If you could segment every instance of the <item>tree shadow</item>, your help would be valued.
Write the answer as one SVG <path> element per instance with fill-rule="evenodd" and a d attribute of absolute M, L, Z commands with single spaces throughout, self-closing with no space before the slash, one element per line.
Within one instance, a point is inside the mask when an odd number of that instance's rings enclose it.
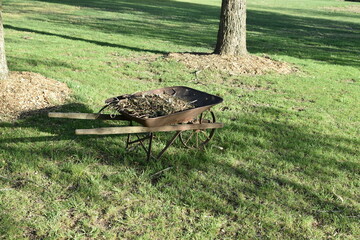
<path fill-rule="evenodd" d="M 72 27 L 84 27 L 107 33 L 115 33 L 151 39 L 158 39 L 188 46 L 202 46 L 212 49 L 215 45 L 219 14 L 219 7 L 200 4 L 171 1 L 159 1 L 155 0 L 143 2 L 138 0 L 130 1 L 119 0 L 115 1 L 78 1 L 40 0 L 42 1 L 96 9 L 100 11 L 109 11 L 121 14 L 130 13 L 135 17 L 124 16 L 119 20 L 111 17 L 105 18 L 94 17 L 82 18 L 80 22 L 72 21 L 72 17 L 77 16 L 70 13 L 46 15 L 46 17 L 55 23 Z M 248 9 L 248 48 L 251 53 L 264 53 L 284 55 L 305 59 L 311 59 L 339 65 L 360 66 L 359 56 L 360 52 L 358 48 L 360 41 L 357 36 L 360 29 L 360 25 L 356 23 L 311 17 L 294 16 L 278 13 Z M 88 41 L 100 45 L 118 47 L 136 51 L 148 51 L 158 53 L 164 52 L 154 49 L 141 49 L 120 44 L 114 44 L 58 34 L 48 33 L 43 31 L 8 25 L 9 28 L 17 29 L 23 31 L 30 31 L 62 37 L 74 40 Z M 169 24 L 160 24 L 159 19 L 164 21 Z M 314 14 L 319 13 L 315 10 Z"/>
<path fill-rule="evenodd" d="M 222 139 L 210 143 L 209 145 L 220 145 L 225 146 L 225 150 L 210 154 L 206 152 L 192 153 L 192 161 L 184 154 L 179 157 L 183 160 L 172 162 L 175 170 L 165 174 L 164 179 L 157 180 L 154 184 L 161 194 L 166 194 L 178 204 L 209 212 L 214 216 L 225 216 L 233 221 L 228 227 L 230 228 L 239 227 L 238 231 L 241 237 L 246 230 L 240 228 L 240 225 L 236 226 L 236 222 L 246 221 L 247 215 L 258 215 L 265 228 L 262 234 L 266 235 L 267 230 L 276 229 L 291 238 L 303 238 L 304 236 L 290 228 L 284 222 L 279 225 L 274 225 L 272 221 L 283 221 L 279 219 L 267 221 L 266 213 L 261 215 L 261 210 L 281 206 L 281 214 L 290 214 L 298 218 L 298 215 L 312 217 L 322 225 L 330 225 L 340 219 L 345 219 L 344 224 L 339 227 L 339 231 L 349 232 L 348 222 L 357 223 L 354 217 L 359 216 L 360 211 L 350 202 L 356 198 L 353 194 L 354 188 L 349 190 L 345 187 L 336 191 L 341 191 L 343 197 L 351 200 L 343 201 L 332 188 L 332 183 L 344 175 L 349 179 L 356 179 L 360 169 L 360 164 L 355 161 L 341 161 L 327 153 L 336 151 L 344 158 L 354 159 L 354 156 L 359 156 L 359 140 L 327 135 L 302 126 L 266 121 L 260 117 L 244 116 L 240 122 L 227 124 L 225 128 L 221 129 L 218 133 Z M 281 111 L 268 107 L 259 107 L 258 111 L 264 113 L 285 114 Z M 257 142 L 260 135 L 267 146 L 259 146 Z M 255 147 L 259 153 L 251 153 Z M 194 163 L 201 158 L 201 163 Z M 177 186 L 181 180 L 181 188 Z M 223 160 L 228 157 L 233 160 Z M 248 152 L 244 156 L 241 152 Z M 320 190 L 319 185 L 324 185 Z"/>
<path fill-rule="evenodd" d="M 77 155 L 81 158 L 89 154 L 98 155 L 98 161 L 105 164 L 115 165 L 122 164 L 127 156 L 142 165 L 147 166 L 146 155 L 140 145 L 135 148 L 136 151 L 126 151 L 125 147 L 127 135 L 75 135 L 75 129 L 87 129 L 107 127 L 129 126 L 131 121 L 123 120 L 118 121 L 112 120 L 86 120 L 72 119 L 48 118 L 48 112 L 70 112 L 93 113 L 89 108 L 82 104 L 78 103 L 65 104 L 65 105 L 23 112 L 17 121 L 11 122 L 0 122 L 0 129 L 6 130 L 10 129 L 22 131 L 29 129 L 35 130 L 40 133 L 35 136 L 23 136 L 23 134 L 12 137 L 0 138 L 0 145 L 2 150 L 16 155 L 29 153 L 29 149 L 18 147 L 22 144 L 39 144 L 37 150 L 32 151 L 31 154 L 46 156 L 55 152 L 63 152 L 62 157 Z M 171 137 L 174 133 L 159 133 L 154 138 L 155 144 L 164 145 Z M 160 148 L 156 146 L 152 155 L 156 156 Z M 52 148 L 46 149 L 41 147 L 49 144 L 52 143 Z M 147 134 L 138 134 L 139 137 Z M 136 136 L 132 136 L 134 141 Z M 132 123 L 134 126 L 139 124 Z M 66 142 L 69 144 L 60 144 Z"/>
<path fill-rule="evenodd" d="M 46 114 L 50 111 L 73 112 L 92 113 L 85 105 L 76 103 L 72 103 L 53 108 L 49 108 L 21 113 L 23 118 L 11 123 L 0 123 L 0 128 L 5 130 L 10 129 L 22 131 L 26 131 L 26 129 L 35 129 L 39 134 L 34 135 L 30 133 L 28 136 L 21 135 L 16 134 L 12 137 L 2 138 L 0 140 L 1 149 L 16 156 L 25 156 L 29 154 L 48 157 L 58 152 L 64 158 L 69 156 L 78 155 L 80 158 L 90 153 L 95 153 L 102 150 L 100 149 L 96 149 L 97 145 L 92 143 L 91 139 L 100 139 L 105 138 L 100 136 L 75 136 L 75 129 L 114 126 L 108 122 L 100 121 L 61 119 L 49 119 Z M 110 160 L 114 163 L 122 157 L 116 157 L 115 154 L 120 152 L 114 150 L 114 156 Z M 25 146 L 30 144 L 36 146 L 30 151 L 25 147 L 21 147 L 21 144 Z M 73 147 L 71 143 L 77 143 L 73 145 Z"/>
<path fill-rule="evenodd" d="M 360 66 L 360 61 L 358 57 L 360 53 L 359 47 L 360 41 L 357 36 L 360 29 L 360 25 L 355 23 L 342 21 L 337 21 L 326 19 L 307 17 L 292 16 L 273 12 L 250 10 L 248 13 L 248 30 L 260 33 L 266 38 L 252 37 L 250 32 L 248 39 L 248 44 L 250 52 L 263 52 L 271 54 L 275 54 L 286 55 L 303 59 L 310 59 L 335 64 L 353 66 Z"/>
<path fill-rule="evenodd" d="M 76 1 L 42 0 L 39 2 L 47 2 L 64 4 L 85 9 L 90 8 L 103 12 L 114 12 L 125 16 L 115 17 L 100 16 L 98 17 L 77 17 L 76 14 L 66 13 L 46 14 L 46 18 L 50 21 L 60 25 L 81 28 L 87 28 L 92 30 L 110 34 L 118 34 L 132 36 L 140 36 L 144 39 L 158 39 L 190 46 L 198 46 L 200 47 L 212 45 L 217 30 L 213 28 L 213 22 L 217 24 L 217 20 L 220 13 L 220 8 L 200 4 L 169 1 L 150 0 L 145 2 L 140 0 L 128 1 L 123 0 L 109 1 Z M 26 8 L 16 7 L 12 10 L 10 4 L 9 11 L 15 11 L 19 13 L 33 13 L 33 9 L 27 10 Z M 35 15 L 30 18 L 33 20 L 42 20 Z M 44 14 L 39 11 L 39 15 Z"/>
<path fill-rule="evenodd" d="M 105 42 L 94 40 L 87 39 L 60 34 L 36 30 L 33 29 L 16 27 L 11 25 L 5 24 L 4 27 L 10 29 L 18 31 L 29 32 L 30 32 L 43 35 L 54 36 L 66 39 L 77 41 L 82 41 L 94 44 L 100 46 L 110 47 L 121 48 L 133 51 L 144 52 L 148 52 L 158 54 L 165 54 L 168 52 L 153 50 L 145 49 L 133 47 Z M 57 65 L 58 64 L 53 64 L 47 62 L 47 64 Z M 31 60 L 28 60 L 30 63 L 31 65 Z M 35 64 L 37 64 L 37 60 Z M 63 65 L 62 63 L 61 66 Z"/>
<path fill-rule="evenodd" d="M 358 210 L 347 201 L 341 203 L 331 187 L 331 183 L 343 174 L 354 180 L 360 167 L 357 162 L 339 161 L 325 152 L 336 151 L 344 157 L 359 155 L 359 140 L 336 136 L 330 136 L 306 127 L 266 120 L 259 116 L 286 114 L 282 111 L 269 107 L 257 107 L 258 116 L 246 115 L 238 122 L 228 122 L 225 128 L 219 130 L 205 151 L 187 150 L 176 144 L 161 160 L 146 162 L 144 153 L 128 155 L 124 148 L 124 137 L 113 136 L 101 137 L 74 136 L 74 129 L 115 126 L 109 122 L 82 120 L 58 119 L 48 119 L 44 113 L 12 123 L 0 123 L 0 128 L 19 129 L 23 132 L 28 128 L 36 129 L 36 136 L 20 136 L 14 132 L 14 137 L 0 138 L 1 151 L 5 151 L 23 164 L 37 165 L 26 158 L 30 154 L 34 160 L 37 156 L 56 162 L 67 162 L 75 156 L 80 159 L 90 157 L 99 163 L 115 167 L 124 165 L 127 157 L 132 164 L 126 166 L 141 175 L 147 173 L 147 181 L 160 196 L 178 206 L 186 206 L 197 211 L 210 213 L 212 216 L 230 219 L 223 228 L 235 228 L 239 235 L 245 234 L 247 229 L 242 228 L 240 223 L 244 221 L 253 221 L 254 214 L 261 221 L 263 232 L 258 234 L 265 236 L 267 231 L 280 231 L 288 237 L 301 238 L 299 232 L 287 226 L 286 222 L 280 218 L 285 212 L 294 216 L 310 216 L 323 225 L 331 225 L 334 219 L 346 219 L 344 225 L 337 226 L 342 231 L 350 231 L 346 227 L 346 223 L 357 221 L 347 216 L 356 216 L 360 214 Z M 95 202 L 111 201 L 111 196 L 104 199 L 100 193 L 87 193 L 86 182 L 77 183 L 74 177 L 74 189 L 70 188 L 66 191 L 82 191 L 81 197 Z M 57 110 L 64 112 L 92 112 L 83 104 L 68 104 Z M 270 208 L 275 209 L 281 205 L 280 216 L 274 217 L 281 225 L 273 225 L 274 218 L 267 218 L 266 211 Z M 341 191 L 345 198 L 351 198 L 351 192 L 344 187 Z M 153 173 L 170 166 L 170 170 L 154 176 Z M 258 143 L 258 136 L 262 136 L 265 147 Z M 211 146 L 224 146 L 225 150 L 217 150 Z M 325 186 L 320 190 L 315 186 L 321 183 Z M 138 186 L 133 186 L 130 191 L 138 191 Z M 219 119 L 225 118 L 224 114 L 220 113 Z"/>
<path fill-rule="evenodd" d="M 41 65 L 49 66 L 50 65 L 53 67 L 62 68 L 77 69 L 76 65 L 62 61 L 57 60 L 55 59 L 51 59 L 41 60 L 34 58 L 36 57 L 28 56 L 27 58 L 21 57 L 14 57 L 10 55 L 10 56 L 6 57 L 8 58 L 8 62 L 9 68 L 10 69 L 18 71 L 29 71 L 29 67 L 35 67 Z"/>

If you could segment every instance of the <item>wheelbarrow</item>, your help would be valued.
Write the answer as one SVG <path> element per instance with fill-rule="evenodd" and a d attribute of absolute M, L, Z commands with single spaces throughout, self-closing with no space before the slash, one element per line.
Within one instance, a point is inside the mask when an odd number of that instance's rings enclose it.
<path fill-rule="evenodd" d="M 214 95 L 187 87 L 181 86 L 174 86 L 136 93 L 129 95 L 123 95 L 107 99 L 105 107 L 100 110 L 99 113 L 71 113 L 51 112 L 47 115 L 51 118 L 81 119 L 96 120 L 107 120 L 128 121 L 128 126 L 96 128 L 90 129 L 75 129 L 75 135 L 110 135 L 114 134 L 127 135 L 126 145 L 126 149 L 132 149 L 132 144 L 140 145 L 147 155 L 147 161 L 152 157 L 158 160 L 174 142 L 178 138 L 183 145 L 188 148 L 203 148 L 213 137 L 216 129 L 223 127 L 225 125 L 216 122 L 215 114 L 210 110 L 212 106 L 221 103 L 223 99 Z M 119 114 L 101 114 L 102 110 L 112 103 L 127 98 L 140 97 L 154 94 L 165 94 L 173 96 L 193 104 L 194 108 L 162 116 L 150 118 L 138 117 L 123 111 Z M 176 132 L 156 157 L 152 156 L 152 144 L 154 136 L 158 132 Z M 141 126 L 134 126 L 133 122 L 138 122 Z M 149 139 L 147 147 L 144 142 Z M 134 134 L 136 139 L 132 140 Z M 147 134 L 141 137 L 140 134 Z"/>

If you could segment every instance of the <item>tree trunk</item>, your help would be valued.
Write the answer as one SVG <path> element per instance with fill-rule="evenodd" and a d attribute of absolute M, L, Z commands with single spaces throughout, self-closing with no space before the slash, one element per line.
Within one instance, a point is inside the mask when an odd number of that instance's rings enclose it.
<path fill-rule="evenodd" d="M 0 5 L 0 80 L 6 79 L 8 76 L 8 70 L 6 58 L 5 51 L 4 37 L 4 33 L 2 21 L 1 2 Z"/>
<path fill-rule="evenodd" d="M 234 55 L 234 56 L 247 54 L 246 41 L 246 0 L 222 0 L 222 4 L 221 11 L 219 29 L 217 39 L 217 44 L 214 53 L 224 55 Z"/>

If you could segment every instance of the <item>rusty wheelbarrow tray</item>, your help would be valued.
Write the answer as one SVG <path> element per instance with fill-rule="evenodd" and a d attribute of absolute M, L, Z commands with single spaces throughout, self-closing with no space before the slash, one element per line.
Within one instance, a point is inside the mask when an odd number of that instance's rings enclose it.
<path fill-rule="evenodd" d="M 187 87 L 181 86 L 162 88 L 149 91 L 139 92 L 129 95 L 123 95 L 107 99 L 105 102 L 108 105 L 115 101 L 129 97 L 138 97 L 149 94 L 168 94 L 192 103 L 196 108 L 186 110 L 163 116 L 152 118 L 139 118 L 123 112 L 119 115 L 84 113 L 67 113 L 51 112 L 47 115 L 52 118 L 84 119 L 93 120 L 121 120 L 129 122 L 129 126 L 96 128 L 90 129 L 76 129 L 75 132 L 78 135 L 100 135 L 123 134 L 127 134 L 126 149 L 131 149 L 130 145 L 136 144 L 141 146 L 147 154 L 148 161 L 152 157 L 151 150 L 153 137 L 155 132 L 176 132 L 156 158 L 159 159 L 168 148 L 178 137 L 185 147 L 192 148 L 201 148 L 211 140 L 214 135 L 215 129 L 223 127 L 223 123 L 216 123 L 215 114 L 209 109 L 215 105 L 220 103 L 224 100 L 217 96 L 213 95 Z M 133 121 L 143 125 L 141 126 L 133 126 Z M 131 140 L 131 135 L 135 135 L 137 140 Z M 147 148 L 145 145 L 145 140 L 149 140 Z M 139 134 L 146 134 L 145 137 L 139 136 Z"/>

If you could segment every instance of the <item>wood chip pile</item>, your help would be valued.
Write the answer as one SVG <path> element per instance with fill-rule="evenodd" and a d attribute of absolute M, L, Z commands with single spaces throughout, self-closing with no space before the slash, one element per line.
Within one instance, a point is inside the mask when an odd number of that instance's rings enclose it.
<path fill-rule="evenodd" d="M 69 98 L 70 90 L 65 83 L 62 83 L 52 79 L 43 76 L 37 73 L 29 72 L 10 72 L 8 79 L 0 81 L 0 121 L 11 121 L 33 114 L 37 114 L 41 111 L 44 111 L 50 108 L 63 104 Z"/>
<path fill-rule="evenodd" d="M 273 60 L 268 56 L 261 57 L 253 55 L 239 56 L 226 56 L 214 54 L 202 54 L 180 53 L 171 53 L 166 57 L 168 58 L 184 64 L 190 69 L 194 70 L 196 74 L 204 70 L 219 71 L 223 73 L 228 73 L 232 75 L 262 75 L 270 73 L 287 74 L 300 71 L 296 67 L 290 64 L 283 62 Z"/>
<path fill-rule="evenodd" d="M 111 103 L 109 107 L 121 113 L 125 113 L 138 118 L 153 118 L 167 115 L 186 110 L 191 109 L 196 107 L 192 103 L 170 95 L 166 94 L 148 94 L 150 95 L 135 96 L 131 96 L 127 98 L 116 101 Z"/>

